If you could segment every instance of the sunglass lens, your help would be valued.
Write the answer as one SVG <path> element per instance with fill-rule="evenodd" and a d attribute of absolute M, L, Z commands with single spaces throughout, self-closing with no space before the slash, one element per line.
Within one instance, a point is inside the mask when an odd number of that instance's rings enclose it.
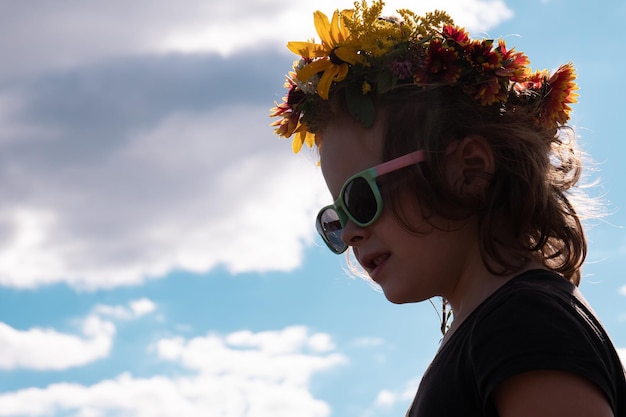
<path fill-rule="evenodd" d="M 366 180 L 361 177 L 357 177 L 350 182 L 346 187 L 344 193 L 343 198 L 346 208 L 350 215 L 360 223 L 365 224 L 369 222 L 375 217 L 377 209 L 377 201 L 372 189 Z"/>
<path fill-rule="evenodd" d="M 341 238 L 342 226 L 337 212 L 331 208 L 327 208 L 320 213 L 316 226 L 318 231 L 325 239 L 330 249 L 337 253 L 345 252 L 346 246 Z"/>

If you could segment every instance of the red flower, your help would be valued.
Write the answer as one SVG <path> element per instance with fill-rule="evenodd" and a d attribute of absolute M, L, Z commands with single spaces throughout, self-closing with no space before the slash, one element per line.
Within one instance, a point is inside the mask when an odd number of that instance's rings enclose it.
<path fill-rule="evenodd" d="M 270 110 L 270 117 L 282 117 L 282 118 L 271 123 L 270 126 L 276 126 L 275 133 L 282 137 L 289 138 L 296 130 L 298 128 L 301 111 L 296 110 L 298 104 L 306 99 L 305 95 L 299 90 L 290 75 L 288 76 L 284 85 L 289 88 L 287 95 L 283 98 L 283 102 Z"/>
<path fill-rule="evenodd" d="M 442 33 L 445 39 L 453 41 L 461 45 L 466 45 L 469 41 L 469 34 L 464 29 L 457 26 L 445 25 L 442 29 Z"/>
<path fill-rule="evenodd" d="M 452 84 L 456 82 L 460 76 L 461 70 L 456 64 L 458 60 L 458 54 L 455 48 L 443 45 L 442 39 L 433 39 L 429 45 L 423 67 L 418 71 L 414 77 L 416 83 L 425 83 Z"/>
<path fill-rule="evenodd" d="M 273 108 L 270 117 L 282 116 L 282 118 L 271 123 L 270 126 L 276 126 L 275 133 L 282 137 L 289 138 L 297 128 L 299 124 L 300 112 L 294 110 L 285 103 L 283 103 L 277 107 Z"/>

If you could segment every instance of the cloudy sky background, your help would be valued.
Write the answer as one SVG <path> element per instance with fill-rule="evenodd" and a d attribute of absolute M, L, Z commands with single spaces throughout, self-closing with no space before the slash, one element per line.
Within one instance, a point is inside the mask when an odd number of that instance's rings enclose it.
<path fill-rule="evenodd" d="M 312 221 L 319 207 L 330 200 L 312 153 L 292 154 L 289 142 L 273 136 L 267 110 L 283 97 L 283 79 L 294 58 L 285 48 L 285 42 L 315 37 L 310 4 L 270 0 L 192 1 L 0 1 L 1 52 L 0 81 L 0 416 L 152 417 L 195 416 L 254 417 L 402 416 L 439 341 L 437 312 L 427 303 L 397 307 L 386 302 L 382 294 L 347 274 L 344 259 L 329 254 L 314 232 Z M 442 7 L 476 36 L 502 37 L 528 54 L 535 69 L 552 68 L 572 60 L 579 71 L 580 98 L 572 118 L 584 148 L 596 162 L 588 179 L 601 183 L 589 191 L 604 199 L 609 216 L 589 224 L 590 251 L 582 288 L 626 358 L 626 195 L 622 189 L 626 171 L 622 116 L 626 91 L 621 77 L 625 60 L 619 46 L 626 17 L 625 1 L 574 4 L 565 0 L 495 1 L 387 1 L 387 13 L 406 6 L 418 12 Z M 319 0 L 314 6 L 330 15 L 335 8 L 351 7 L 352 1 Z"/>

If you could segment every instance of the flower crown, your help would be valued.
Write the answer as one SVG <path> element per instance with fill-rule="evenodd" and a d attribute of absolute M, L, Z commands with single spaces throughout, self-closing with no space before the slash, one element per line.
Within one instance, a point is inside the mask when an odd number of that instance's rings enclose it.
<path fill-rule="evenodd" d="M 281 117 L 271 124 L 279 136 L 288 138 L 295 134 L 292 144 L 294 153 L 298 153 L 305 142 L 311 148 L 315 142 L 315 131 L 307 123 L 307 114 L 314 112 L 320 100 L 328 100 L 330 91 L 343 86 L 348 111 L 365 127 L 373 126 L 375 115 L 373 96 L 386 94 L 399 86 L 412 86 L 419 88 L 446 86 L 457 87 L 484 106 L 497 106 L 498 111 L 504 112 L 506 102 L 532 105 L 535 110 L 538 127 L 553 129 L 569 121 L 570 104 L 576 102 L 575 72 L 572 63 L 562 65 L 552 75 L 547 70 L 531 72 L 527 56 L 507 47 L 501 38 L 496 45 L 492 39 L 470 39 L 468 32 L 457 26 L 445 12 L 437 11 L 420 16 L 406 9 L 397 10 L 402 19 L 380 17 L 384 1 L 375 0 L 370 7 L 363 1 L 354 3 L 355 9 L 334 12 L 331 22 L 321 11 L 314 12 L 314 23 L 321 42 L 289 42 L 286 47 L 302 58 L 293 64 L 293 70 L 286 77 L 285 87 L 288 91 L 282 103 L 271 109 L 270 117 Z"/>

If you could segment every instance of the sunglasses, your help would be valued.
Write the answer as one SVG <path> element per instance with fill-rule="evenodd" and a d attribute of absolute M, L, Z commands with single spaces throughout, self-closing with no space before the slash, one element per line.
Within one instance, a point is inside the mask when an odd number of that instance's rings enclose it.
<path fill-rule="evenodd" d="M 345 182 L 340 191 L 338 199 L 332 204 L 321 209 L 316 219 L 316 229 L 330 250 L 336 254 L 340 254 L 346 251 L 348 247 L 341 238 L 341 233 L 349 219 L 360 227 L 366 227 L 374 223 L 381 216 L 383 209 L 382 196 L 375 178 L 380 176 L 424 161 L 424 150 L 418 150 L 367 169 L 352 176 Z"/>

